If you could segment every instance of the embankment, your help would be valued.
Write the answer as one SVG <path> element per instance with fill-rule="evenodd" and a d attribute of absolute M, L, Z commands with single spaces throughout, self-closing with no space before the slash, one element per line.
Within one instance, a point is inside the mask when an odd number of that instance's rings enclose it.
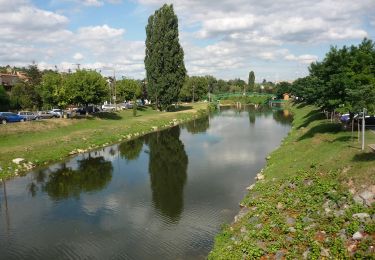
<path fill-rule="evenodd" d="M 114 143 L 132 139 L 150 132 L 173 126 L 190 120 L 207 113 L 207 103 L 196 103 L 185 105 L 179 107 L 178 111 L 172 112 L 161 112 L 153 110 L 149 107 L 140 107 L 135 118 L 132 110 L 123 111 L 116 113 L 102 113 L 94 116 L 84 117 L 80 119 L 53 119 L 3 125 L 0 126 L 0 179 L 4 178 L 8 178 L 22 174 L 35 167 L 64 159 L 69 156 L 106 146 Z M 17 157 L 21 160 L 16 161 Z"/>
<path fill-rule="evenodd" d="M 226 226 L 216 238 L 214 247 L 208 259 L 315 259 L 322 258 L 339 259 L 352 258 L 369 259 L 374 257 L 375 217 L 374 197 L 375 193 L 375 154 L 368 149 L 362 153 L 356 134 L 352 138 L 352 133 L 343 130 L 340 124 L 325 120 L 323 115 L 314 106 L 292 106 L 294 117 L 292 130 L 282 143 L 280 147 L 267 158 L 267 164 L 261 174 L 258 174 L 258 181 L 249 187 L 249 192 L 241 203 L 241 210 L 231 225 Z M 368 143 L 375 143 L 375 135 L 370 131 L 366 133 Z"/>

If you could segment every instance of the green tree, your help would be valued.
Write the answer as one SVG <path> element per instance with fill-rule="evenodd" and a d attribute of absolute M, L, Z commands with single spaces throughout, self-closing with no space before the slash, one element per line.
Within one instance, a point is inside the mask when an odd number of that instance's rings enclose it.
<path fill-rule="evenodd" d="M 122 101 L 128 100 L 126 101 L 132 100 L 135 95 L 139 99 L 142 95 L 142 86 L 139 81 L 131 79 L 123 79 L 116 82 L 117 94 L 117 98 Z"/>
<path fill-rule="evenodd" d="M 194 101 L 201 100 L 206 94 L 207 96 L 207 90 L 208 82 L 206 77 L 194 76 L 192 77 L 187 77 L 182 88 L 180 92 L 180 99 L 184 101 L 192 101 L 194 95 Z"/>
<path fill-rule="evenodd" d="M 225 80 L 219 79 L 217 83 L 218 88 L 218 92 L 224 93 L 229 91 L 229 86 L 227 82 Z"/>
<path fill-rule="evenodd" d="M 107 95 L 107 82 L 98 72 L 90 70 L 79 70 L 74 73 L 68 74 L 66 80 L 64 80 L 64 84 L 66 99 L 67 103 L 71 103 L 85 105 L 86 107 L 90 104 L 98 104 L 104 101 Z"/>
<path fill-rule="evenodd" d="M 11 107 L 16 110 L 33 108 L 33 102 L 29 94 L 29 90 L 28 89 L 32 87 L 30 85 L 22 81 L 17 83 L 16 84 L 12 89 L 10 95 L 10 99 Z"/>
<path fill-rule="evenodd" d="M 10 105 L 10 98 L 9 96 L 2 85 L 0 85 L 0 111 L 7 111 L 9 109 Z"/>
<path fill-rule="evenodd" d="M 281 82 L 276 85 L 276 89 L 275 93 L 278 99 L 282 99 L 283 98 L 283 94 L 286 93 L 290 93 L 291 89 L 291 83 L 283 81 L 284 82 Z"/>
<path fill-rule="evenodd" d="M 249 90 L 250 92 L 254 92 L 255 90 L 255 73 L 252 71 L 250 71 L 249 74 L 248 82 Z"/>
<path fill-rule="evenodd" d="M 37 65 L 38 64 L 33 63 L 33 64 L 28 66 L 25 70 L 26 73 L 28 78 L 29 78 L 29 83 L 33 86 L 35 87 L 39 85 L 42 79 L 42 73 L 39 69 Z"/>
<path fill-rule="evenodd" d="M 42 79 L 38 88 L 39 95 L 40 95 L 42 100 L 44 108 L 51 108 L 60 106 L 64 106 L 68 103 L 64 100 L 66 99 L 65 94 L 65 90 L 63 86 L 63 76 L 56 72 L 50 71 L 51 72 L 44 73 L 42 77 Z"/>
<path fill-rule="evenodd" d="M 174 12 L 173 5 L 166 4 L 149 17 L 146 29 L 146 47 L 145 64 L 148 86 L 148 95 L 157 108 L 166 110 L 173 102 L 178 101 L 178 97 L 186 75 L 186 71 L 184 63 L 184 53 L 182 48 L 179 43 L 178 19 Z"/>
<path fill-rule="evenodd" d="M 218 86 L 217 82 L 218 83 L 216 78 L 210 75 L 206 75 L 205 77 L 207 82 L 207 87 L 209 88 L 206 88 L 206 92 L 215 93 L 219 92 L 218 91 Z"/>
<path fill-rule="evenodd" d="M 375 44 L 370 40 L 364 39 L 359 46 L 345 46 L 340 49 L 336 47 L 332 47 L 321 62 L 312 63 L 309 68 L 310 75 L 304 78 L 296 80 L 292 86 L 292 93 L 299 97 L 302 102 L 316 105 L 330 112 L 336 110 L 356 112 L 360 109 L 365 108 L 372 109 L 373 103 L 372 98 L 367 98 L 373 94 L 372 88 L 375 88 Z"/>

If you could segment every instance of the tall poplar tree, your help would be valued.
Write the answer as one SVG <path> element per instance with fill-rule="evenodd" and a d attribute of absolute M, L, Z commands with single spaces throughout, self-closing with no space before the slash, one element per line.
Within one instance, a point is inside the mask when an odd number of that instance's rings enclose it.
<path fill-rule="evenodd" d="M 148 96 L 158 109 L 167 109 L 174 102 L 178 101 L 178 97 L 186 75 L 186 69 L 184 63 L 184 53 L 182 48 L 179 43 L 178 19 L 174 12 L 173 5 L 164 5 L 148 18 L 148 24 L 146 27 L 146 49 L 145 64 L 147 80 L 147 86 Z"/>
<path fill-rule="evenodd" d="M 249 91 L 252 91 L 252 93 L 255 89 L 255 75 L 253 71 L 250 71 L 249 76 L 248 83 L 249 87 Z"/>

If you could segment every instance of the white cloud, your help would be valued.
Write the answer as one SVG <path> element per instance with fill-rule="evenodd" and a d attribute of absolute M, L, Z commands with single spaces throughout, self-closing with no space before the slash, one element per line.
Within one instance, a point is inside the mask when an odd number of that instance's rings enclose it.
<path fill-rule="evenodd" d="M 249 70 L 254 68 L 258 79 L 265 78 L 272 80 L 272 75 L 276 73 L 283 79 L 293 79 L 295 69 L 316 60 L 321 53 L 317 49 L 331 45 L 356 43 L 364 37 L 374 36 L 374 27 L 371 32 L 364 24 L 374 26 L 375 1 L 371 0 L 362 0 L 355 4 L 350 0 L 335 1 L 331 0 L 301 1 L 287 0 L 280 1 L 268 0 L 259 1 L 253 0 L 188 0 L 172 0 L 179 19 L 180 41 L 184 49 L 186 66 L 190 75 L 203 75 L 208 74 L 227 79 L 237 77 L 246 78 Z M 73 68 L 72 64 L 80 61 L 82 67 L 97 69 L 104 67 L 115 67 L 118 72 L 133 77 L 143 77 L 145 73 L 143 64 L 144 54 L 144 39 L 128 41 L 125 28 L 115 27 L 108 22 L 89 24 L 77 29 L 70 29 L 70 18 L 77 14 L 69 13 L 62 15 L 56 12 L 44 10 L 33 5 L 30 0 L 18 0 L 8 1 L 0 0 L 0 60 L 4 63 L 27 65 L 33 60 L 46 66 L 68 69 Z M 61 3 L 69 3 L 68 7 L 74 6 L 84 12 L 85 6 L 100 7 L 106 4 L 120 4 L 122 0 L 53 0 L 56 6 L 64 8 Z M 144 18 L 165 3 L 163 0 L 137 0 L 141 4 L 138 8 L 144 10 Z"/>
<path fill-rule="evenodd" d="M 297 61 L 304 64 L 309 64 L 318 60 L 318 58 L 317 56 L 308 54 L 296 56 L 292 54 L 289 54 L 285 56 L 284 59 L 290 61 Z"/>
<path fill-rule="evenodd" d="M 78 37 L 84 40 L 110 40 L 123 35 L 125 31 L 124 29 L 118 29 L 112 28 L 105 24 L 105 25 L 100 26 L 84 27 L 79 29 L 78 32 Z"/>
<path fill-rule="evenodd" d="M 83 59 L 84 57 L 81 53 L 77 52 L 79 53 L 75 53 L 73 57 L 73 59 L 78 61 Z"/>
<path fill-rule="evenodd" d="M 41 69 L 52 69 L 56 66 L 61 70 L 66 71 L 70 69 L 75 69 L 74 63 L 81 62 L 84 58 L 85 62 L 80 67 L 100 70 L 104 67 L 115 67 L 119 74 L 137 77 L 144 77 L 144 67 L 143 63 L 144 55 L 144 41 L 127 41 L 124 39 L 125 29 L 119 28 L 114 28 L 106 24 L 102 25 L 81 27 L 75 31 L 68 30 L 69 19 L 65 16 L 53 12 L 40 9 L 32 5 L 28 1 L 16 0 L 12 3 L 6 4 L 0 0 L 0 12 L 0 59 L 4 65 L 8 64 L 12 65 L 23 66 L 30 64 L 32 61 L 36 61 Z M 113 72 L 103 70 L 103 72 L 108 74 Z M 120 1 L 112 1 L 112 3 L 117 3 Z"/>
<path fill-rule="evenodd" d="M 103 2 L 102 1 L 94 0 L 82 0 L 83 5 L 90 6 L 102 6 L 103 4 Z"/>

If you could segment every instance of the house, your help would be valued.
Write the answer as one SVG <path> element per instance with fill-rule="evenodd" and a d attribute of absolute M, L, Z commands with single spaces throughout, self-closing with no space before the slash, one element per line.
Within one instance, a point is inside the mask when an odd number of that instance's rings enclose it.
<path fill-rule="evenodd" d="M 25 73 L 20 72 L 17 72 L 13 73 L 0 73 L 0 85 L 2 85 L 7 92 L 10 92 L 13 86 L 17 84 L 18 82 L 23 81 L 28 81 L 28 78 Z"/>
<path fill-rule="evenodd" d="M 283 96 L 283 100 L 289 100 L 290 98 L 290 97 L 289 93 L 284 93 Z"/>

